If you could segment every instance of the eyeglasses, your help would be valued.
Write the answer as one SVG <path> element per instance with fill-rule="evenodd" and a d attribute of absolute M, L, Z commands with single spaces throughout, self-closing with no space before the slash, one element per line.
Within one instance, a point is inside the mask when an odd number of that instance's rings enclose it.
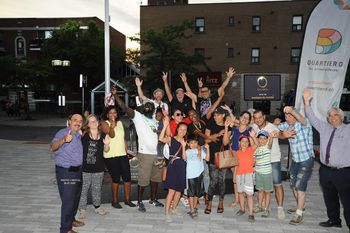
<path fill-rule="evenodd" d="M 176 113 L 175 116 L 183 116 L 183 114 L 181 113 Z"/>

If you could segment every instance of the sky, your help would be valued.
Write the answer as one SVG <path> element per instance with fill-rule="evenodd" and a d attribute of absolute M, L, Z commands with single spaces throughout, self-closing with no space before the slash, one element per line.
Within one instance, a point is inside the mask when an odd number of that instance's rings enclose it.
<path fill-rule="evenodd" d="M 0 18 L 15 18 L 38 17 L 91 17 L 96 16 L 104 21 L 104 0 L 0 0 Z M 140 5 L 146 5 L 148 0 L 109 0 L 110 25 L 128 37 L 133 36 L 140 31 Z M 189 0 L 189 3 L 208 3 L 231 2 L 237 2 L 237 0 Z M 126 47 L 136 47 L 138 45 L 128 40 L 127 41 Z M 258 0 L 245 0 L 245 2 L 250 1 L 260 1 Z"/>

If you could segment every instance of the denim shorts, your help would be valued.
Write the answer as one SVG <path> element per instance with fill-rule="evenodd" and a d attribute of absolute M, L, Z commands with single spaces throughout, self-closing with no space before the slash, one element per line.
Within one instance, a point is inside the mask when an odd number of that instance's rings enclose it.
<path fill-rule="evenodd" d="M 271 163 L 272 167 L 273 183 L 274 186 L 277 186 L 282 185 L 282 181 L 281 166 L 281 162 L 279 161 L 277 162 L 273 162 Z"/>
<path fill-rule="evenodd" d="M 298 191 L 306 192 L 308 182 L 312 174 L 312 171 L 314 163 L 314 159 L 312 157 L 307 160 L 300 162 L 296 162 L 292 160 L 291 166 L 290 169 L 290 180 L 291 188 L 295 188 Z"/>

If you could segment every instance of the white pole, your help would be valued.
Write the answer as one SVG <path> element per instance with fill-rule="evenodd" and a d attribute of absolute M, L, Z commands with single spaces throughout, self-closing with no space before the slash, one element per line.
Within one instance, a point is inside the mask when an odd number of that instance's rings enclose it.
<path fill-rule="evenodd" d="M 104 32 L 105 52 L 105 95 L 109 94 L 110 92 L 110 39 L 109 24 L 110 20 L 109 11 L 109 0 L 105 0 L 105 13 Z"/>

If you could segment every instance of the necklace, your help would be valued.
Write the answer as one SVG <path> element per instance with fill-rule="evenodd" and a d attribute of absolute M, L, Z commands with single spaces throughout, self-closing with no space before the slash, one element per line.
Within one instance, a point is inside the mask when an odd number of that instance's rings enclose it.
<path fill-rule="evenodd" d="M 200 122 L 198 122 L 199 124 L 198 125 L 193 122 L 193 124 L 197 130 L 201 131 L 202 127 Z"/>

